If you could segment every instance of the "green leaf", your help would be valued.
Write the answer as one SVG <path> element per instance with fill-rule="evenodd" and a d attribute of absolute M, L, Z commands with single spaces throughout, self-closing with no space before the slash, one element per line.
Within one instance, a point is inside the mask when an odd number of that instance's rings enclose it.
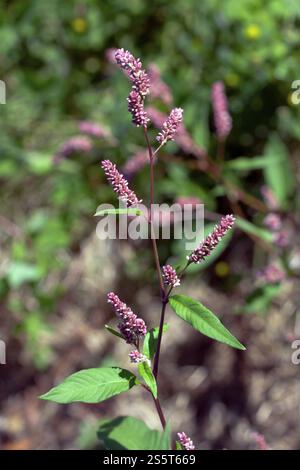
<path fill-rule="evenodd" d="M 105 326 L 106 330 L 112 334 L 113 335 L 122 339 L 124 339 L 124 338 L 121 333 L 118 332 L 118 331 L 106 324 Z"/>
<path fill-rule="evenodd" d="M 267 156 L 258 156 L 254 157 L 240 157 L 232 160 L 225 163 L 225 169 L 227 169 L 239 171 L 247 171 L 256 170 L 264 168 L 271 164 L 270 163 L 266 157 Z M 276 162 L 280 162 L 284 160 L 281 158 L 277 158 Z"/>
<path fill-rule="evenodd" d="M 269 231 L 268 230 L 261 227 L 259 227 L 248 221 L 239 217 L 237 217 L 235 222 L 236 226 L 246 233 L 249 234 L 256 236 L 261 239 L 267 242 L 271 243 L 273 240 L 273 234 Z"/>
<path fill-rule="evenodd" d="M 122 209 L 105 209 L 97 211 L 94 215 L 95 216 L 114 215 L 120 215 L 125 214 L 135 216 L 139 216 L 143 214 L 143 213 L 140 209 L 134 208 L 126 208 Z"/>
<path fill-rule="evenodd" d="M 137 377 L 127 370 L 116 367 L 110 368 L 95 368 L 82 370 L 73 374 L 67 378 L 59 385 L 53 388 L 48 392 L 39 398 L 64 404 L 73 402 L 94 403 L 98 403 L 122 392 L 129 391 L 135 384 Z"/>
<path fill-rule="evenodd" d="M 183 450 L 183 449 L 179 441 L 176 441 L 176 450 Z"/>
<path fill-rule="evenodd" d="M 106 449 L 111 450 L 170 450 L 170 434 L 169 425 L 164 432 L 149 429 L 144 422 L 133 417 L 126 416 L 124 417 L 119 417 L 112 420 L 105 420 L 101 421 L 98 433 L 98 437 L 103 443 Z"/>
<path fill-rule="evenodd" d="M 41 152 L 31 151 L 26 154 L 26 161 L 31 171 L 36 174 L 41 175 L 48 173 L 53 169 L 53 155 L 51 154 L 46 154 Z"/>
<path fill-rule="evenodd" d="M 139 364 L 138 365 L 138 369 L 139 373 L 144 380 L 146 384 L 150 389 L 154 397 L 157 398 L 157 387 L 156 380 L 153 374 L 150 366 L 148 362 L 146 361 Z"/>
<path fill-rule="evenodd" d="M 252 292 L 246 299 L 245 305 L 242 309 L 243 312 L 248 313 L 263 314 L 267 313 L 273 300 L 278 294 L 280 290 L 280 284 L 274 285 L 268 285 L 259 287 Z"/>
<path fill-rule="evenodd" d="M 269 162 L 264 171 L 265 179 L 267 184 L 273 191 L 281 207 L 285 207 L 287 202 L 288 197 L 292 194 L 295 188 L 295 173 L 292 169 L 289 156 L 288 151 L 285 145 L 282 141 L 276 134 L 272 134 L 265 148 L 265 155 Z"/>
<path fill-rule="evenodd" d="M 143 353 L 147 358 L 151 360 L 154 356 L 156 351 L 158 339 L 159 329 L 159 327 L 155 327 L 148 331 L 145 337 L 143 347 Z M 164 324 L 163 328 L 163 332 L 165 332 L 168 330 L 169 326 L 168 324 Z"/>
<path fill-rule="evenodd" d="M 27 282 L 36 282 L 41 278 L 42 274 L 39 268 L 32 264 L 23 262 L 19 262 L 15 261 L 10 263 L 7 275 L 9 284 L 13 288 L 17 288 L 23 284 Z"/>
<path fill-rule="evenodd" d="M 170 297 L 169 302 L 172 308 L 178 316 L 187 322 L 197 330 L 203 334 L 209 337 L 238 349 L 245 350 L 246 348 L 226 329 L 218 318 L 208 309 L 199 302 L 189 297 L 182 295 L 174 295 Z"/>

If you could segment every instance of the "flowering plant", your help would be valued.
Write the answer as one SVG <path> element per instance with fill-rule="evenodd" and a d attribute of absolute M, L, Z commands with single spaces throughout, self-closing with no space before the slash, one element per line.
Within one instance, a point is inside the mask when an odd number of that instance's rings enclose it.
<path fill-rule="evenodd" d="M 160 355 L 163 334 L 169 328 L 164 319 L 168 304 L 178 316 L 204 335 L 238 349 L 245 350 L 244 346 L 232 335 L 212 312 L 198 301 L 184 295 L 173 295 L 173 289 L 179 286 L 186 271 L 192 263 L 202 263 L 218 245 L 228 231 L 233 227 L 235 220 L 233 215 L 225 215 L 211 232 L 186 258 L 185 266 L 177 270 L 170 265 L 161 266 L 154 229 L 152 209 L 154 202 L 154 163 L 160 149 L 169 141 L 175 139 L 178 134 L 182 136 L 183 109 L 175 107 L 162 123 L 157 137 L 158 147 L 153 151 L 148 134 L 149 116 L 144 106 L 145 97 L 150 93 L 151 81 L 148 74 L 143 68 L 140 59 L 136 59 L 130 52 L 119 49 L 114 54 L 116 63 L 121 67 L 132 82 L 132 88 L 127 99 L 128 109 L 132 116 L 132 124 L 142 128 L 147 148 L 150 168 L 150 208 L 145 216 L 150 227 L 153 256 L 157 273 L 161 303 L 161 312 L 158 326 L 149 329 L 141 318 L 113 292 L 108 293 L 107 301 L 112 307 L 118 319 L 117 330 L 107 325 L 107 331 L 124 341 L 132 347 L 129 358 L 136 368 L 136 373 L 117 367 L 94 368 L 76 372 L 40 398 L 64 404 L 75 402 L 98 403 L 123 392 L 128 391 L 134 386 L 143 387 L 152 398 L 162 427 L 162 432 L 148 429 L 144 423 L 131 417 L 124 417 L 100 424 L 99 436 L 107 448 L 116 448 L 166 450 L 172 448 L 188 450 L 196 449 L 193 442 L 184 432 L 178 432 L 176 443 L 171 443 L 170 425 L 164 414 L 160 400 L 158 382 Z M 129 186 L 128 181 L 118 170 L 116 165 L 109 160 L 104 160 L 101 165 L 109 183 L 130 214 L 140 215 L 139 205 L 142 201 Z M 213 90 L 213 100 L 215 104 L 215 119 L 217 134 L 223 144 L 231 128 L 231 122 L 222 85 L 217 83 Z"/>

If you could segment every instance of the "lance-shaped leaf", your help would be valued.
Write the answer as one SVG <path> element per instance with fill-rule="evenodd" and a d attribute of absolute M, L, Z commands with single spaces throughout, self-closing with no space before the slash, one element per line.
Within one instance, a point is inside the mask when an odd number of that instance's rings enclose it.
<path fill-rule="evenodd" d="M 252 235 L 259 237 L 261 239 L 271 243 L 273 240 L 273 233 L 266 229 L 261 227 L 259 227 L 253 224 L 247 220 L 240 217 L 237 217 L 235 222 L 237 227 L 246 233 Z"/>
<path fill-rule="evenodd" d="M 291 160 L 287 148 L 284 143 L 277 134 L 271 134 L 264 151 L 265 157 L 268 159 L 269 165 L 265 167 L 264 173 L 267 185 L 269 186 L 275 195 L 281 207 L 286 207 L 288 202 L 288 198 L 292 195 L 296 185 L 295 172 L 291 164 Z"/>
<path fill-rule="evenodd" d="M 120 333 L 116 330 L 110 326 L 106 324 L 105 327 L 105 329 L 113 335 L 122 339 L 124 339 L 124 338 L 121 333 Z"/>
<path fill-rule="evenodd" d="M 212 312 L 199 302 L 189 297 L 182 295 L 174 295 L 170 297 L 169 302 L 172 308 L 177 315 L 203 334 L 211 338 L 241 350 L 245 350 L 246 349 L 224 326 L 221 322 Z"/>
<path fill-rule="evenodd" d="M 154 356 L 157 348 L 158 337 L 159 331 L 159 327 L 155 327 L 148 331 L 145 337 L 143 345 L 143 354 L 148 358 L 151 360 Z M 168 324 L 164 324 L 163 328 L 163 332 L 167 331 L 169 326 Z"/>
<path fill-rule="evenodd" d="M 95 368 L 82 370 L 71 375 L 67 378 L 59 385 L 53 388 L 48 392 L 39 398 L 64 404 L 75 402 L 94 403 L 98 403 L 123 392 L 127 391 L 135 385 L 137 377 L 127 370 L 115 367 L 109 368 Z"/>
<path fill-rule="evenodd" d="M 103 442 L 106 449 L 111 450 L 170 450 L 170 430 L 168 424 L 164 432 L 149 429 L 144 422 L 133 417 L 125 416 L 123 417 L 119 417 L 112 420 L 103 420 L 100 424 L 98 435 L 99 439 Z"/>
<path fill-rule="evenodd" d="M 146 384 L 150 389 L 154 397 L 157 398 L 157 387 L 156 380 L 153 374 L 150 366 L 146 360 L 145 362 L 143 362 L 138 365 L 138 369 L 139 373 L 144 380 Z"/>

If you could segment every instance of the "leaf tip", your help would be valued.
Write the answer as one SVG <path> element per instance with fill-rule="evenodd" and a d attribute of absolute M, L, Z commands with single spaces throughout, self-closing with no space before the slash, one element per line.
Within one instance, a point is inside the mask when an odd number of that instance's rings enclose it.
<path fill-rule="evenodd" d="M 40 395 L 38 398 L 42 400 L 49 400 L 48 396 L 47 398 L 48 393 L 47 391 L 47 393 Z"/>

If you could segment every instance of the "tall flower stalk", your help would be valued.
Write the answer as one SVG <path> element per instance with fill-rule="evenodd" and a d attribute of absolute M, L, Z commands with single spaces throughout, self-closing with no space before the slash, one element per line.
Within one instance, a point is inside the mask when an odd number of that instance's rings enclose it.
<path fill-rule="evenodd" d="M 163 430 L 161 447 L 156 448 L 166 449 L 165 437 L 169 432 L 166 419 L 161 405 L 158 381 L 163 334 L 166 328 L 164 321 L 168 304 L 178 316 L 204 335 L 241 350 L 246 349 L 223 325 L 213 313 L 199 302 L 184 295 L 170 294 L 179 286 L 188 267 L 193 263 L 200 263 L 208 257 L 227 233 L 233 227 L 235 219 L 233 215 L 222 217 L 219 224 L 214 229 L 187 257 L 184 268 L 177 270 L 169 264 L 162 266 L 159 256 L 154 223 L 155 183 L 154 164 L 160 150 L 168 141 L 177 139 L 182 133 L 183 109 L 175 108 L 161 121 L 156 139 L 158 143 L 156 148 L 152 147 L 148 133 L 149 117 L 144 107 L 144 101 L 150 90 L 150 80 L 140 61 L 129 52 L 119 48 L 115 53 L 115 60 L 130 79 L 132 87 L 127 100 L 133 123 L 142 128 L 148 154 L 149 166 L 150 206 L 147 219 L 150 227 L 151 244 L 160 295 L 161 307 L 158 327 L 148 330 L 144 321 L 124 302 L 113 292 L 108 293 L 107 300 L 112 306 L 118 319 L 117 330 L 105 325 L 109 332 L 125 341 L 133 349 L 127 357 L 138 371 L 139 378 L 128 370 L 116 367 L 83 370 L 71 375 L 63 383 L 52 389 L 40 398 L 61 403 L 80 401 L 87 403 L 98 403 L 119 393 L 130 390 L 134 386 L 140 386 L 151 395 Z M 134 211 L 138 213 L 141 200 L 129 186 L 127 179 L 110 160 L 103 160 L 101 165 L 107 179 L 118 197 L 126 206 L 125 212 Z M 190 451 L 195 449 L 194 443 L 188 435 L 180 431 L 177 435 L 176 448 Z M 217 92 L 216 103 L 224 112 L 224 96 L 220 96 Z M 88 126 L 88 130 L 95 133 L 95 129 Z"/>
<path fill-rule="evenodd" d="M 150 169 L 150 202 L 149 219 L 152 247 L 155 264 L 160 291 L 161 303 L 161 310 L 157 346 L 152 370 L 156 381 L 158 377 L 162 339 L 166 310 L 170 295 L 174 287 L 180 285 L 180 277 L 183 275 L 189 264 L 202 261 L 205 257 L 209 255 L 230 228 L 232 228 L 234 221 L 234 217 L 230 215 L 224 217 L 211 235 L 205 239 L 201 246 L 197 249 L 188 257 L 188 261 L 182 272 L 178 275 L 173 267 L 169 265 L 161 267 L 154 229 L 152 209 L 155 201 L 155 191 L 154 158 L 160 148 L 170 140 L 174 140 L 180 128 L 183 118 L 183 109 L 179 108 L 172 109 L 169 115 L 162 124 L 161 129 L 156 139 L 160 146 L 154 151 L 153 151 L 148 134 L 148 125 L 149 119 L 144 109 L 144 100 L 150 89 L 150 84 L 148 76 L 142 67 L 141 59 L 135 59 L 130 52 L 120 49 L 115 52 L 116 62 L 128 73 L 129 77 L 133 83 L 133 87 L 128 99 L 129 103 L 129 110 L 133 117 L 133 123 L 138 126 L 142 126 L 149 157 Z M 223 91 L 218 85 L 214 94 L 219 137 L 222 139 L 229 133 L 230 122 L 225 108 L 227 103 L 224 97 Z M 164 428 L 166 421 L 160 406 L 159 415 Z M 159 404 L 159 397 L 154 401 Z M 217 115 L 217 111 L 222 113 Z"/>

